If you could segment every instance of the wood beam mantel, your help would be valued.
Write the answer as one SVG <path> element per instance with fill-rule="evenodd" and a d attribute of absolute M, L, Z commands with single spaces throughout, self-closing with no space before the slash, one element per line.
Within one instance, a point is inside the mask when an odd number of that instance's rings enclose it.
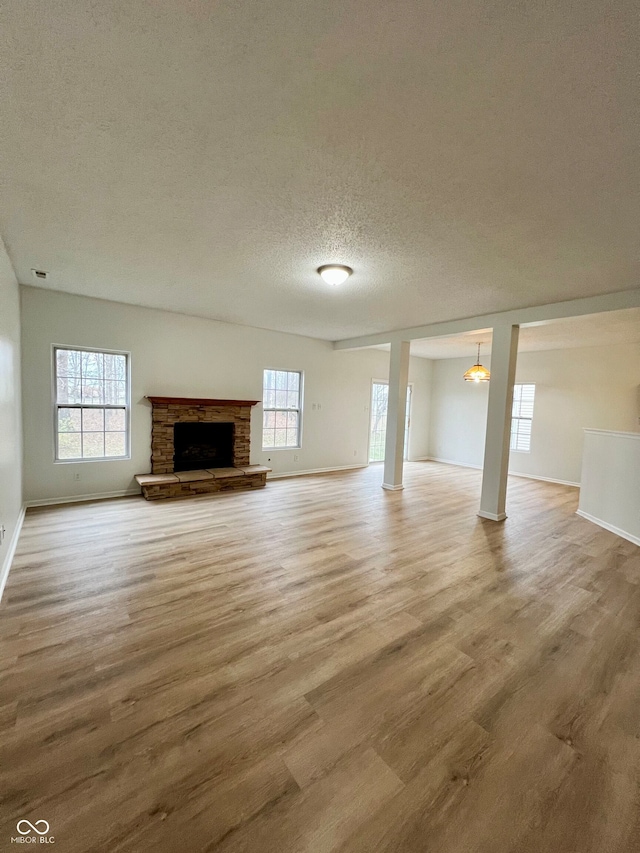
<path fill-rule="evenodd" d="M 225 407 L 232 407 L 245 406 L 250 407 L 255 405 L 261 401 L 243 400 L 217 399 L 199 398 L 170 397 L 152 396 L 145 396 L 152 404 L 165 405 L 207 406 Z"/>

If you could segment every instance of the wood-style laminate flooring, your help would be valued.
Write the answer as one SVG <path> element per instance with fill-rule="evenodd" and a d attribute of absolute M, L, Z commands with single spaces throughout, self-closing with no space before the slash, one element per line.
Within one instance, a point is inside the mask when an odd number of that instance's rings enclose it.
<path fill-rule="evenodd" d="M 516 478 L 510 479 L 507 522 L 499 524 L 477 518 L 480 472 L 432 463 L 408 464 L 404 492 L 382 491 L 381 468 L 270 482 L 264 491 L 150 503 L 131 498 L 29 511 L 0 610 L 0 850 L 9 850 L 18 819 L 48 820 L 58 853 L 196 853 L 326 853 L 632 853 L 640 851 L 640 549 L 576 516 L 577 489 Z"/>

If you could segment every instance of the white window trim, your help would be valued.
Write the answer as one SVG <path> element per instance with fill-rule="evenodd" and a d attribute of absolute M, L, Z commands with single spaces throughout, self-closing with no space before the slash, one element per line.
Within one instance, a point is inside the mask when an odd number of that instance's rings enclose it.
<path fill-rule="evenodd" d="M 263 452 L 294 450 L 302 449 L 303 415 L 304 385 L 304 371 L 296 369 L 286 368 L 264 367 L 262 371 L 262 394 L 264 398 L 264 373 L 269 370 L 276 372 L 298 373 L 300 377 L 299 386 L 299 407 L 296 409 L 287 409 L 267 407 L 262 402 L 261 448 Z M 281 411 L 287 412 L 298 411 L 298 444 L 292 445 L 273 447 L 265 447 L 263 443 L 264 439 L 264 413 L 270 411 L 278 412 Z"/>
<path fill-rule="evenodd" d="M 512 413 L 509 425 L 509 453 L 531 454 L 531 445 L 533 432 L 532 428 L 533 422 L 533 414 L 531 418 L 523 418 L 519 416 L 514 417 Z M 529 440 L 529 449 L 525 450 L 519 450 L 511 447 L 512 424 L 514 420 L 531 420 L 531 428 Z M 519 381 L 514 383 L 514 388 L 517 384 L 521 386 L 528 385 L 532 385 L 534 388 L 534 412 L 535 410 L 535 398 L 537 391 L 537 386 L 536 382 L 530 381 Z"/>
<path fill-rule="evenodd" d="M 54 464 L 58 465 L 101 462 L 113 462 L 131 460 L 131 352 L 75 345 L 59 344 L 53 344 L 51 350 L 51 382 L 52 406 L 53 446 Z M 58 459 L 58 447 L 57 412 L 58 408 L 108 408 L 123 409 L 122 405 L 61 404 L 57 402 L 57 363 L 56 354 L 57 350 L 69 350 L 81 352 L 94 352 L 115 355 L 122 355 L 126 356 L 127 388 L 126 401 L 124 405 L 125 413 L 126 455 L 122 456 L 96 457 L 65 459 Z"/>

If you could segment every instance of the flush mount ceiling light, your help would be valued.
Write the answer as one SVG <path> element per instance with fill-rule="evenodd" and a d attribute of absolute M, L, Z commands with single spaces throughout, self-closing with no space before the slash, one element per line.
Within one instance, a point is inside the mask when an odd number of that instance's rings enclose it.
<path fill-rule="evenodd" d="M 345 282 L 352 273 L 354 271 L 349 267 L 344 265 L 332 264 L 328 264 L 319 267 L 317 271 L 324 281 L 331 285 L 339 285 Z"/>
<path fill-rule="evenodd" d="M 480 343 L 478 343 L 478 349 L 477 362 L 465 372 L 463 377 L 465 381 L 485 382 L 490 380 L 490 371 L 480 363 Z"/>

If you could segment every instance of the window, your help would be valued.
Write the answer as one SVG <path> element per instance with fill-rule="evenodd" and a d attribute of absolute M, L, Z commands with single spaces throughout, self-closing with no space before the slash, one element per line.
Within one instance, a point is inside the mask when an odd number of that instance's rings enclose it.
<path fill-rule="evenodd" d="M 369 462 L 379 461 L 383 461 L 385 457 L 386 425 L 387 421 L 388 399 L 388 383 L 384 382 L 372 382 L 372 389 L 371 413 L 370 424 L 369 455 Z"/>
<path fill-rule="evenodd" d="M 268 369 L 264 371 L 263 386 L 263 449 L 280 449 L 300 447 L 302 376 L 301 372 Z"/>
<path fill-rule="evenodd" d="M 532 420 L 533 414 L 535 390 L 535 384 L 516 384 L 514 388 L 511 429 L 510 450 L 529 453 L 530 449 Z"/>
<path fill-rule="evenodd" d="M 388 382 L 382 381 L 373 381 L 372 386 L 369 451 L 369 462 L 384 461 L 385 457 L 386 429 L 388 404 Z M 412 390 L 412 386 L 408 384 L 405 417 L 404 444 L 404 459 L 408 460 L 409 433 Z"/>
<path fill-rule="evenodd" d="M 57 461 L 72 461 L 86 459 L 115 459 L 128 457 L 129 388 L 128 371 L 128 356 L 122 353 L 104 352 L 56 347 L 54 351 L 55 416 L 55 457 Z"/>

